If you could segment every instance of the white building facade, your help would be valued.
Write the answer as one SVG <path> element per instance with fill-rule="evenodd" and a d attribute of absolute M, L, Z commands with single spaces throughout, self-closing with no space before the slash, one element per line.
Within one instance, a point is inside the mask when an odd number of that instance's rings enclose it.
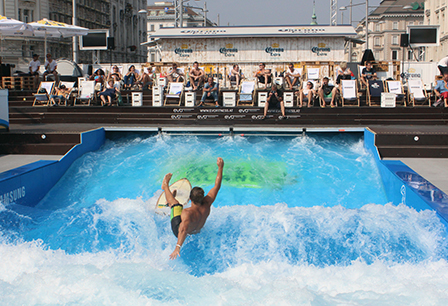
<path fill-rule="evenodd" d="M 424 25 L 440 25 L 440 39 L 439 46 L 427 47 L 427 60 L 437 62 L 442 58 L 448 55 L 448 12 L 447 10 L 448 0 L 426 0 L 425 4 Z"/>

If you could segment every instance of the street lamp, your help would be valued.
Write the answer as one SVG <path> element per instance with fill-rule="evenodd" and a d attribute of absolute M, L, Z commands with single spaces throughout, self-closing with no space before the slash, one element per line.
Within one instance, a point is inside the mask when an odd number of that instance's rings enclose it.
<path fill-rule="evenodd" d="M 348 7 L 352 7 L 366 4 L 365 5 L 366 10 L 365 25 L 366 48 L 364 49 L 369 49 L 368 32 L 368 17 L 369 13 L 368 11 L 369 7 L 372 8 L 379 7 L 382 5 L 378 6 L 369 6 L 369 2 L 370 1 L 366 0 L 366 2 L 356 4 L 352 4 L 345 6 L 340 7 L 339 10 L 343 11 L 348 9 L 346 8 Z M 382 6 L 386 8 L 393 7 L 400 7 L 406 10 L 412 9 L 412 6 L 408 5 L 403 6 L 401 5 L 389 5 L 385 6 Z M 350 16 L 350 25 L 352 22 L 351 17 L 351 13 Z"/>

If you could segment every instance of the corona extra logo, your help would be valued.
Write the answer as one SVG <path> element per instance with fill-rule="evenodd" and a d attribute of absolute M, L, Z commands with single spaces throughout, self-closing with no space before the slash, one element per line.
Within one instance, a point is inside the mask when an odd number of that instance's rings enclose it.
<path fill-rule="evenodd" d="M 233 48 L 233 44 L 231 43 L 229 43 L 224 46 L 228 49 L 229 49 Z"/>
<path fill-rule="evenodd" d="M 279 44 L 278 43 L 274 43 L 270 46 L 272 46 L 272 48 L 279 48 Z"/>
<path fill-rule="evenodd" d="M 416 72 L 415 68 L 409 68 L 408 72 L 411 73 L 415 73 Z"/>
<path fill-rule="evenodd" d="M 324 43 L 319 43 L 318 46 L 320 48 L 325 48 L 326 46 L 326 44 Z"/>

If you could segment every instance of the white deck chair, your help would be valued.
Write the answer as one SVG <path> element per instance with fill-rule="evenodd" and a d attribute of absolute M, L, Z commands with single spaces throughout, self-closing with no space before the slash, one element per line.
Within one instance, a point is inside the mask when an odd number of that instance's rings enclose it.
<path fill-rule="evenodd" d="M 357 103 L 352 105 L 360 107 L 359 102 L 359 98 L 357 92 L 356 80 L 341 80 L 342 94 L 341 93 L 342 99 L 342 106 L 348 106 L 346 102 L 354 102 Z"/>
<path fill-rule="evenodd" d="M 66 98 L 62 99 L 59 99 L 58 105 L 63 106 L 67 106 L 67 102 L 69 101 L 75 86 L 75 82 L 70 82 L 62 81 L 59 83 L 59 87 L 61 85 L 65 85 L 66 88 L 69 89 L 69 93 L 67 94 Z"/>
<path fill-rule="evenodd" d="M 169 84 L 169 90 L 165 97 L 164 105 L 166 106 L 167 105 L 169 101 L 167 100 L 178 100 L 177 105 L 180 106 L 181 104 L 182 97 L 184 88 L 184 83 L 182 82 L 173 82 Z"/>
<path fill-rule="evenodd" d="M 238 99 L 237 106 L 238 106 L 242 103 L 250 103 L 251 106 L 255 105 L 254 104 L 254 97 L 255 81 L 243 81 L 240 86 L 240 90 L 238 95 Z"/>
<path fill-rule="evenodd" d="M 421 79 L 409 79 L 408 82 L 408 99 L 414 108 L 416 106 L 416 102 L 420 102 L 422 104 L 419 106 L 425 106 L 426 102 L 428 102 L 428 106 L 430 106 L 430 99 L 428 99 L 427 93 Z"/>
<path fill-rule="evenodd" d="M 389 93 L 394 93 L 396 96 L 396 101 L 402 101 L 405 107 L 406 105 L 406 97 L 404 92 L 403 85 L 401 81 L 392 81 L 388 80 L 390 81 L 386 81 L 386 88 Z"/>
<path fill-rule="evenodd" d="M 54 89 L 55 81 L 42 81 L 39 86 L 37 93 L 34 94 L 34 99 L 33 106 L 47 106 L 49 105 L 50 95 L 52 95 Z"/>
<path fill-rule="evenodd" d="M 78 96 L 74 101 L 74 105 L 76 105 L 79 100 L 81 101 L 81 105 L 85 105 L 90 106 L 90 104 L 94 97 L 95 87 L 95 81 L 82 81 L 80 84 Z"/>

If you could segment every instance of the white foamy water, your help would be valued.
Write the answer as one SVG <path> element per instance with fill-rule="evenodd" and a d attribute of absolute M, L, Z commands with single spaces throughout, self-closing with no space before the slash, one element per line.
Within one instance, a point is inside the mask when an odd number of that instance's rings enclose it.
<path fill-rule="evenodd" d="M 338 135 L 333 137 L 304 137 L 279 139 L 231 137 L 213 138 L 155 136 L 126 138 L 108 142 L 98 151 L 89 153 L 78 159 L 59 182 L 35 208 L 0 205 L 0 305 L 376 305 L 448 305 L 448 249 L 446 229 L 434 211 L 417 211 L 404 205 L 395 206 L 388 204 L 375 163 L 358 138 Z M 222 156 L 226 162 L 223 185 L 207 222 L 201 233 L 188 237 L 182 248 L 181 257 L 172 262 L 168 259 L 176 244 L 168 218 L 154 213 L 155 202 L 161 192 L 160 183 L 164 173 L 173 172 L 180 177 L 188 176 L 193 184 L 208 190 L 216 177 L 216 156 Z"/>

